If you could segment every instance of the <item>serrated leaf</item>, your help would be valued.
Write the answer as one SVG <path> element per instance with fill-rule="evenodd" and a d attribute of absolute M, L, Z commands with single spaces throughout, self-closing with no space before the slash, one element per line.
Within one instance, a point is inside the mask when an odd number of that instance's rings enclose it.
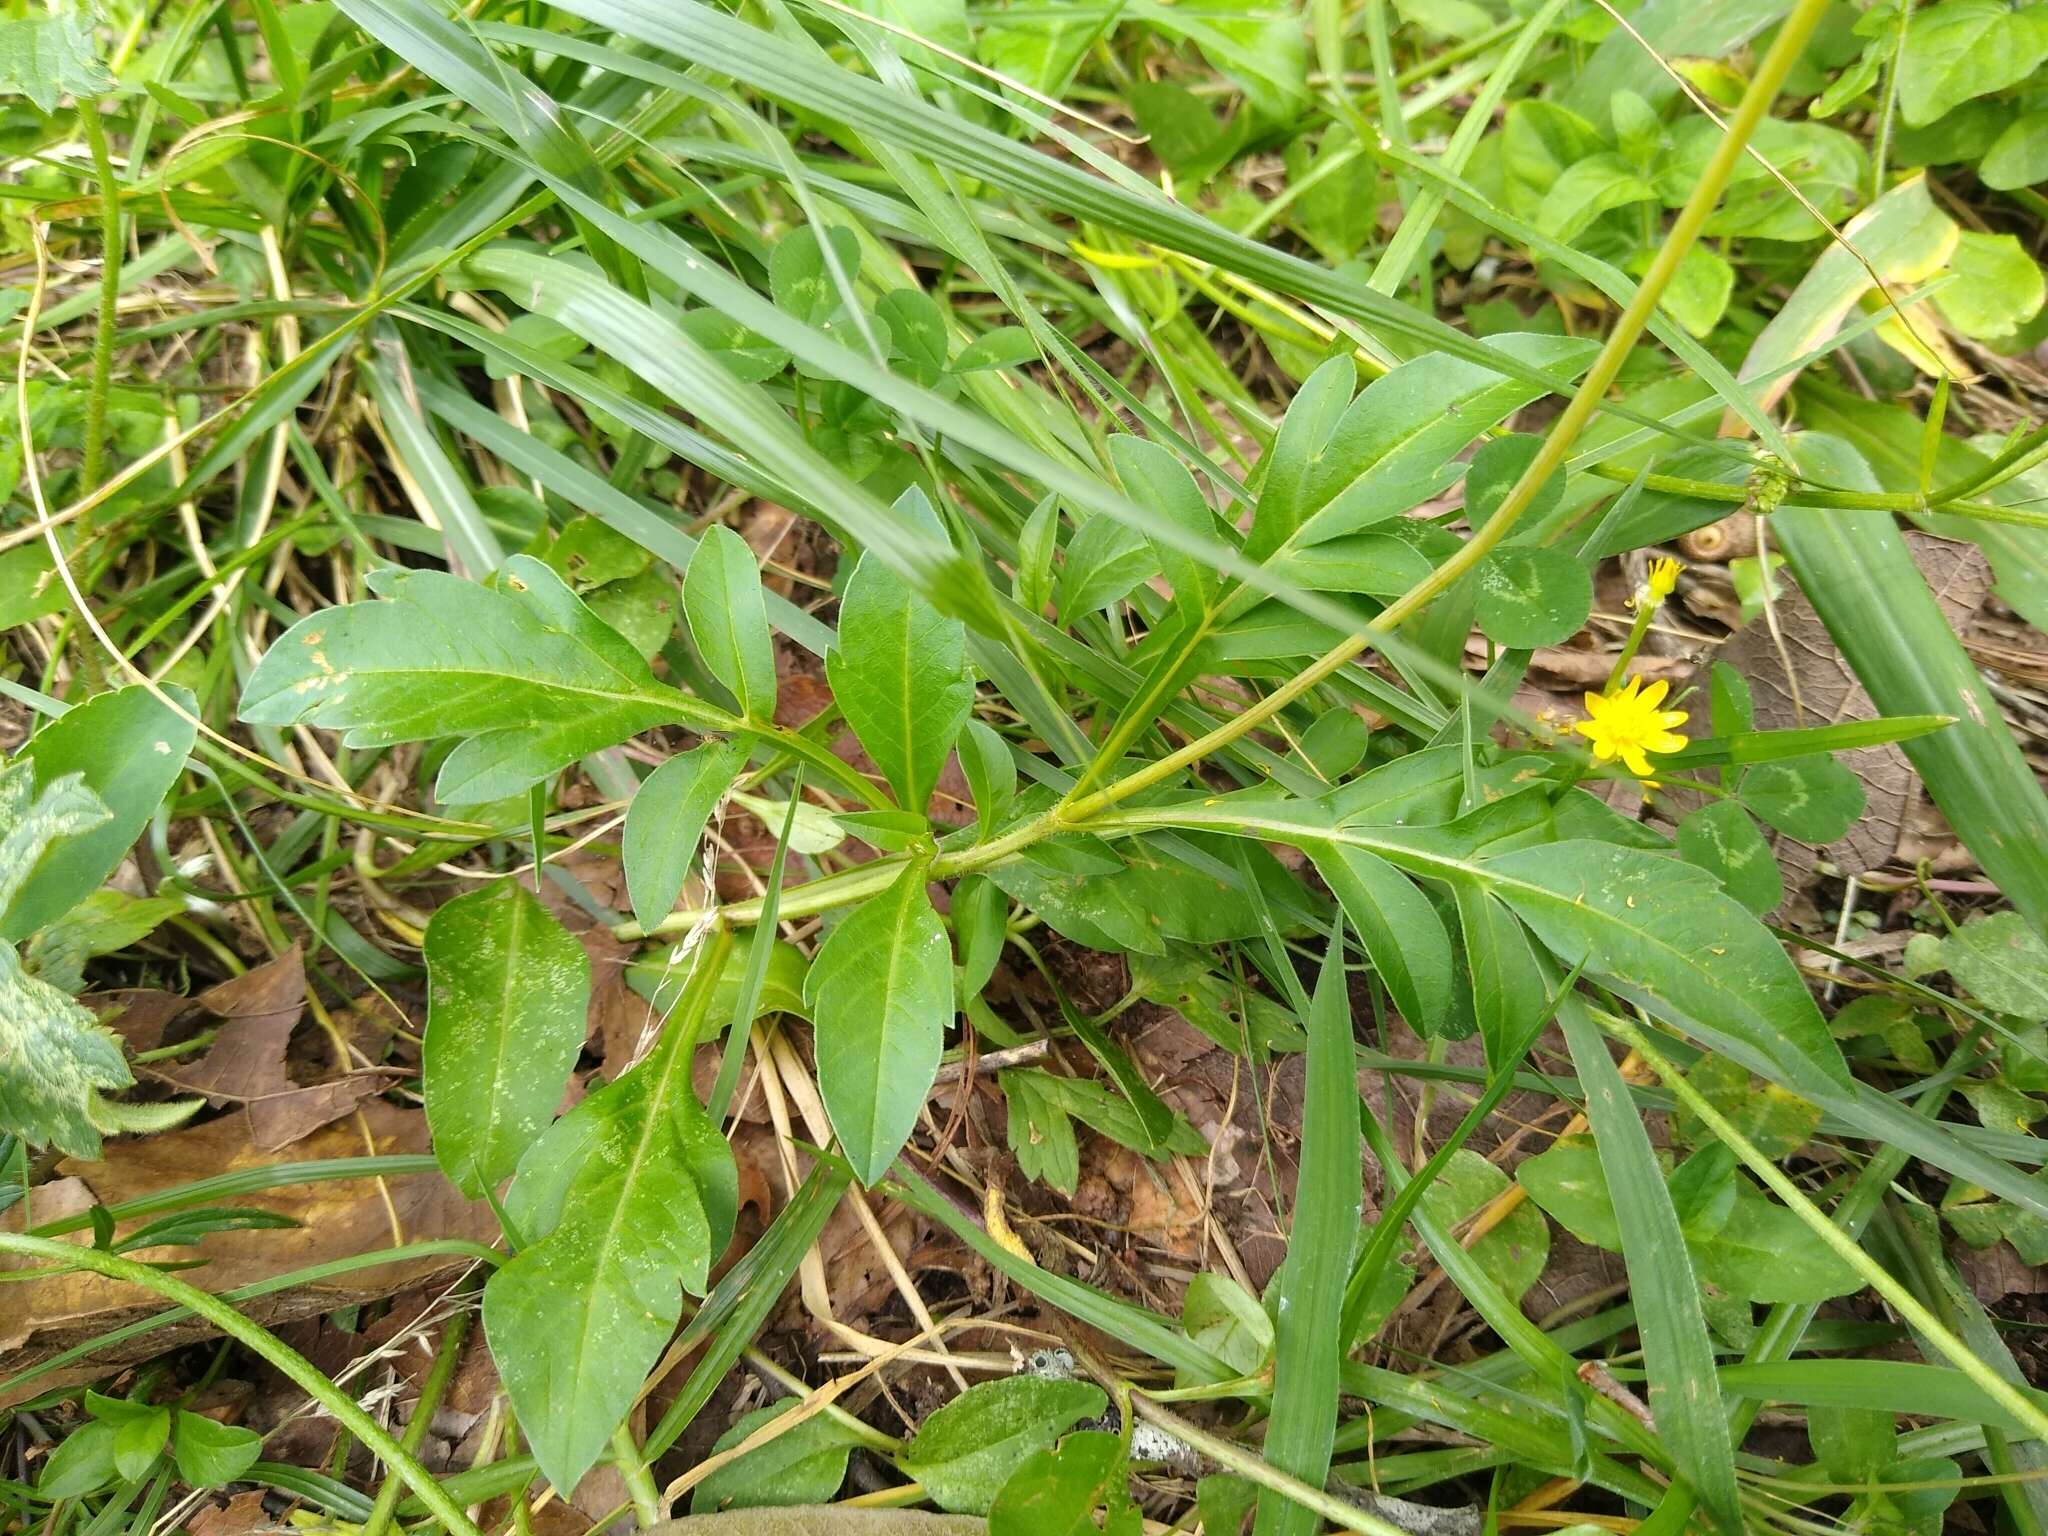
<path fill-rule="evenodd" d="M 1022 1375 L 975 1384 L 925 1420 L 900 1462 L 902 1472 L 920 1483 L 939 1507 L 958 1513 L 985 1513 L 1015 1468 L 1078 1421 L 1101 1413 L 1106 1405 L 1105 1395 L 1091 1383 Z"/>
<path fill-rule="evenodd" d="M 827 657 L 827 674 L 836 700 L 864 748 L 882 772 L 902 809 L 924 814 L 945 761 L 971 710 L 973 689 L 966 670 L 965 630 L 961 622 L 941 615 L 883 562 L 864 554 L 849 581 L 841 608 L 837 643 Z"/>
<path fill-rule="evenodd" d="M 936 1075 L 945 1030 L 954 1010 L 951 945 L 925 891 L 926 867 L 913 863 L 887 890 L 863 904 L 833 929 L 819 950 L 806 980 L 806 997 L 814 1013 L 819 1089 L 844 1154 L 864 1183 L 874 1184 L 888 1169 L 912 1130 Z"/>
<path fill-rule="evenodd" d="M 776 693 L 775 665 L 758 564 L 744 538 L 721 524 L 709 530 L 694 552 L 684 577 L 683 602 L 691 633 L 708 671 L 738 699 L 743 714 L 765 722 L 773 718 Z"/>
<path fill-rule="evenodd" d="M 508 877 L 437 907 L 423 941 L 429 988 L 429 1008 L 422 1049 L 425 1106 L 436 1158 L 451 1180 L 472 1199 L 482 1198 L 508 1177 L 551 1121 L 588 1029 L 586 1014 L 591 985 L 589 960 L 583 949 L 518 880 Z"/>
<path fill-rule="evenodd" d="M 1013 1069 L 1002 1072 L 999 1079 L 1007 1105 L 1006 1141 L 1024 1176 L 1071 1195 L 1077 1187 L 1079 1176 L 1078 1145 L 1070 1118 L 1062 1104 L 1046 1085 L 1050 1075 L 1034 1069 Z"/>
<path fill-rule="evenodd" d="M 66 838 L 59 846 L 47 850 L 10 899 L 0 898 L 0 938 L 17 942 L 33 930 L 56 920 L 98 888 L 119 864 L 177 780 L 196 737 L 196 701 L 189 691 L 173 686 L 165 692 L 185 714 L 181 715 L 141 685 L 99 694 L 43 728 L 29 742 L 22 756 L 32 762 L 38 787 L 75 773 L 110 813 L 99 825 Z"/>
<path fill-rule="evenodd" d="M 687 879 L 709 817 L 733 783 L 746 758 L 746 749 L 739 744 L 712 742 L 669 758 L 641 783 L 629 805 L 622 836 L 622 855 L 629 896 L 636 921 L 650 929 L 671 911 Z"/>
<path fill-rule="evenodd" d="M 115 82 L 98 58 L 90 16 L 72 8 L 51 12 L 31 9 L 29 14 L 0 18 L 0 96 L 19 94 L 27 97 L 42 113 L 52 113 L 61 97 L 67 94 L 83 100 L 111 90 Z"/>
<path fill-rule="evenodd" d="M 344 731 L 346 745 L 368 747 L 450 736 L 465 737 L 441 766 L 436 789 L 445 801 L 472 803 L 515 795 L 574 760 L 660 723 L 683 722 L 701 729 L 726 730 L 737 724 L 731 717 L 656 681 L 646 662 L 617 633 L 602 623 L 548 565 L 516 555 L 500 569 L 503 590 L 492 590 L 440 571 L 386 569 L 370 575 L 369 586 L 384 598 L 325 610 L 298 622 L 264 654 L 244 690 L 240 715 L 253 724 L 307 723 Z"/>
<path fill-rule="evenodd" d="M 711 1265 L 730 1239 L 738 1201 L 737 1173 L 729 1148 L 691 1093 L 690 1074 L 694 1053 L 684 1048 L 701 1022 L 718 977 L 700 960 L 674 1018 L 649 1057 L 578 1104 L 528 1149 L 506 1200 L 507 1215 L 529 1243 L 486 1284 L 483 1317 L 492 1355 L 541 1470 L 558 1487 L 574 1487 L 629 1410 L 680 1317 L 680 1290 L 703 1294 Z"/>

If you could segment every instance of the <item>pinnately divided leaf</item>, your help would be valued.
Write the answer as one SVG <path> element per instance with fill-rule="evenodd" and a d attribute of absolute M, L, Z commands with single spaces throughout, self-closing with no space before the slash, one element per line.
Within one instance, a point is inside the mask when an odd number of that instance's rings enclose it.
<path fill-rule="evenodd" d="M 723 731 L 738 721 L 655 680 L 647 665 L 618 634 L 602 624 L 547 565 L 519 555 L 505 562 L 498 591 L 438 571 L 388 569 L 371 574 L 370 587 L 385 599 L 329 609 L 296 623 L 261 659 L 243 692 L 242 717 L 253 724 L 311 724 L 345 730 L 347 745 L 365 747 L 451 736 L 465 737 L 442 765 L 436 787 L 444 800 L 473 803 L 515 794 L 574 760 L 659 724 L 677 722 Z"/>
<path fill-rule="evenodd" d="M 583 1100 L 529 1148 L 507 1198 L 506 1212 L 527 1246 L 492 1276 L 485 1289 L 484 1323 L 494 1359 L 542 1471 L 558 1488 L 576 1486 L 629 1409 L 680 1318 L 680 1289 L 703 1294 L 711 1265 L 730 1239 L 739 1195 L 732 1151 L 691 1093 L 689 1043 L 705 1015 L 720 969 L 706 945 L 667 1030 L 650 1056 Z"/>

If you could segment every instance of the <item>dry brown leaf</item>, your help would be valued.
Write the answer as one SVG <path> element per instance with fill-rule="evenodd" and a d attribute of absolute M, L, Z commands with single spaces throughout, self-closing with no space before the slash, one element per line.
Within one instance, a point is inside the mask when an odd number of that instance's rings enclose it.
<path fill-rule="evenodd" d="M 235 1198 L 230 1204 L 279 1212 L 302 1223 L 294 1229 L 215 1232 L 194 1247 L 138 1250 L 139 1259 L 206 1260 L 185 1277 L 217 1293 L 325 1262 L 420 1240 L 458 1238 L 490 1243 L 498 1229 L 487 1204 L 465 1200 L 437 1171 L 384 1180 L 356 1179 L 285 1186 Z M 280 1156 L 256 1152 L 240 1115 L 142 1139 L 109 1140 L 102 1161 L 61 1163 L 62 1178 L 33 1191 L 34 1220 L 42 1223 L 97 1203 L 115 1205 L 214 1174 L 283 1163 L 427 1151 L 425 1116 L 372 1099 L 356 1115 L 301 1139 Z M 8 1284 L 0 1373 L 12 1372 L 163 1308 L 135 1287 L 76 1271 Z M 244 1314 L 265 1326 L 380 1298 L 463 1261 L 439 1257 L 378 1266 L 242 1303 Z M 36 1380 L 25 1394 L 104 1373 L 108 1365 L 140 1359 L 210 1334 L 205 1325 L 189 1321 L 130 1340 L 94 1366 Z M 19 1231 L 19 1207 L 0 1220 Z M 142 1223 L 129 1221 L 116 1230 L 124 1234 Z M 67 1238 L 86 1246 L 89 1232 Z M 0 1270 L 22 1265 L 0 1260 Z"/>
<path fill-rule="evenodd" d="M 277 1151 L 345 1115 L 384 1085 L 377 1074 L 347 1074 L 319 1084 L 302 1085 L 294 1080 L 286 1063 L 290 1044 L 304 1006 L 306 980 L 302 949 L 296 944 L 275 959 L 207 990 L 195 1002 L 223 1022 L 211 1047 L 200 1060 L 163 1069 L 152 1074 L 182 1092 L 204 1094 L 215 1108 L 233 1102 L 244 1106 L 246 1131 L 258 1152 Z"/>

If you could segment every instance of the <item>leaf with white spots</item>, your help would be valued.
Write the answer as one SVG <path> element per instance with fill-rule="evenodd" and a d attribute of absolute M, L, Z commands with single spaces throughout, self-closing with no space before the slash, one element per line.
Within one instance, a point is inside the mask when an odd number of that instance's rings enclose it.
<path fill-rule="evenodd" d="M 584 950 L 518 880 L 507 878 L 439 906 L 428 925 L 423 946 L 429 980 L 429 1007 L 422 1052 L 425 1105 L 436 1157 L 451 1180 L 471 1198 L 481 1198 L 510 1175 L 524 1152 L 549 1125 L 587 1031 L 590 966 Z"/>
<path fill-rule="evenodd" d="M 573 1488 L 624 1418 L 680 1319 L 682 1289 L 703 1295 L 711 1266 L 731 1239 L 739 1188 L 731 1151 L 691 1092 L 689 1042 L 707 1014 L 721 967 L 705 963 L 694 970 L 667 1028 L 645 1060 L 591 1094 L 531 1145 L 506 1199 L 509 1226 L 527 1243 L 485 1286 L 484 1321 L 492 1355 L 541 1471 L 559 1488 Z"/>
<path fill-rule="evenodd" d="M 38 790 L 76 773 L 109 814 L 91 829 L 66 837 L 44 854 L 11 900 L 0 907 L 0 938 L 16 942 L 61 916 L 101 886 L 145 830 L 153 814 L 176 783 L 196 739 L 195 700 L 186 690 L 172 686 L 161 699 L 147 687 L 135 686 L 99 694 L 43 727 L 29 742 L 21 755 L 32 764 Z"/>
<path fill-rule="evenodd" d="M 89 1013 L 48 982 L 25 974 L 12 944 L 0 943 L 0 1131 L 17 1136 L 36 1148 L 52 1144 L 73 1157 L 93 1158 L 99 1155 L 100 1132 L 91 1112 L 97 1093 L 127 1086 L 133 1080 L 119 1044 Z M 68 775 L 36 792 L 33 765 L 21 760 L 0 771 L 0 913 L 18 906 L 21 884 L 51 849 L 107 821 L 108 811 L 77 774 Z"/>

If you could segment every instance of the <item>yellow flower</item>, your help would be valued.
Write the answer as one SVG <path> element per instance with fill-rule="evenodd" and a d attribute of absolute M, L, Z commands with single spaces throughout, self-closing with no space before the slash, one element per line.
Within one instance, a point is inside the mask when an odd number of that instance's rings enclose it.
<path fill-rule="evenodd" d="M 1584 701 L 1591 718 L 1573 727 L 1591 742 L 1596 761 L 1604 763 L 1619 759 L 1633 773 L 1646 779 L 1654 772 L 1646 753 L 1668 753 L 1682 750 L 1688 742 L 1672 728 L 1685 723 L 1690 716 L 1684 711 L 1659 710 L 1670 686 L 1662 679 L 1644 688 L 1641 676 L 1631 678 L 1620 690 L 1602 694 L 1586 693 Z"/>
<path fill-rule="evenodd" d="M 1674 592 L 1681 569 L 1680 563 L 1675 558 L 1664 558 L 1653 562 L 1648 571 L 1644 594 L 1639 600 L 1652 608 L 1660 605 Z"/>

